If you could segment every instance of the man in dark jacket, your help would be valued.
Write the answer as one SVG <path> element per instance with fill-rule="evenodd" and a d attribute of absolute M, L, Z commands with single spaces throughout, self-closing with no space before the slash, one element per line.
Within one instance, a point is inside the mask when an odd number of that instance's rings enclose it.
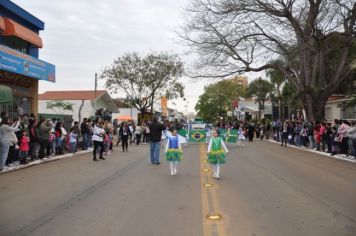
<path fill-rule="evenodd" d="M 164 132 L 165 128 L 162 124 L 158 123 L 158 121 L 157 117 L 154 117 L 152 122 L 149 126 L 149 131 L 150 149 L 150 153 L 151 163 L 154 164 L 159 165 L 160 163 L 159 157 L 160 153 L 161 140 L 162 132 L 163 130 Z"/>
<path fill-rule="evenodd" d="M 89 145 L 89 130 L 87 120 L 87 118 L 84 118 L 83 121 L 80 126 L 80 130 L 82 135 L 83 140 L 82 143 L 82 150 L 87 150 Z"/>

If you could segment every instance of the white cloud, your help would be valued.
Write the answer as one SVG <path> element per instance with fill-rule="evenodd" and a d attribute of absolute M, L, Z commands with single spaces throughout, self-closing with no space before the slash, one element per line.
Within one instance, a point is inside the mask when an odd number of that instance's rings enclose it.
<path fill-rule="evenodd" d="M 177 53 L 184 57 L 183 52 L 188 50 L 176 43 L 174 31 L 183 21 L 182 10 L 189 0 L 170 1 L 166 0 L 107 0 L 103 1 L 89 0 L 66 0 L 56 1 L 38 0 L 34 1 L 22 0 L 12 0 L 18 5 L 45 22 L 45 30 L 41 33 L 44 43 L 44 48 L 40 50 L 40 58 L 56 65 L 57 73 L 57 82 L 53 84 L 48 82 L 40 82 L 40 91 L 64 89 L 94 89 L 94 73 L 99 72 L 105 66 L 111 64 L 114 59 L 126 52 L 136 51 L 144 53 L 150 51 L 161 51 L 165 50 Z M 189 101 L 189 111 L 193 110 L 198 97 L 202 93 L 205 82 L 192 82 L 185 80 L 186 86 L 186 95 Z M 183 111 L 184 103 L 180 102 L 179 109 Z"/>

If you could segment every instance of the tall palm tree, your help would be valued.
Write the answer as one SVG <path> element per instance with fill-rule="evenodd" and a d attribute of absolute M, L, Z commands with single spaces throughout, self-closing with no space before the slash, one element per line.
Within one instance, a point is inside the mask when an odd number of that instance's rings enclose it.
<path fill-rule="evenodd" d="M 277 98 L 278 103 L 278 107 L 279 117 L 280 118 L 284 117 L 282 106 L 282 100 L 281 89 L 282 85 L 285 81 L 285 78 L 283 74 L 280 70 L 274 69 L 268 69 L 266 72 L 266 76 L 270 78 L 270 80 L 274 87 L 277 94 L 276 98 Z M 273 60 L 275 61 L 271 61 L 271 63 L 284 63 L 280 60 Z"/>

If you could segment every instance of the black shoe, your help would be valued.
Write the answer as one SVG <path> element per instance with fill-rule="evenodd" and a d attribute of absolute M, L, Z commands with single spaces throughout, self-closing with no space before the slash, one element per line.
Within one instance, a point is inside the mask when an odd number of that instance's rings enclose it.
<path fill-rule="evenodd" d="M 98 157 L 100 158 L 98 159 L 105 160 L 105 158 L 103 157 Z"/>
<path fill-rule="evenodd" d="M 160 162 L 154 164 L 159 165 L 160 165 Z"/>
<path fill-rule="evenodd" d="M 98 161 L 98 159 L 94 158 L 93 161 Z"/>

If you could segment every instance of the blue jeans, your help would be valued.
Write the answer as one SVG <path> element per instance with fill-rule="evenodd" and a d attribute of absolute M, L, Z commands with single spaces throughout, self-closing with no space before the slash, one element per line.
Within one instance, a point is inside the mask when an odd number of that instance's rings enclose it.
<path fill-rule="evenodd" d="M 150 154 L 151 162 L 152 164 L 156 164 L 160 162 L 159 160 L 160 150 L 161 143 L 159 142 L 150 142 Z"/>
<path fill-rule="evenodd" d="M 10 145 L 11 144 L 4 143 L 0 143 L 0 169 L 4 169 L 3 168 L 6 164 L 6 159 L 7 161 Z"/>
<path fill-rule="evenodd" d="M 315 148 L 316 144 L 315 145 L 314 137 L 312 135 L 308 135 L 309 143 L 309 148 L 311 149 Z"/>
<path fill-rule="evenodd" d="M 74 153 L 77 151 L 76 149 L 77 145 L 76 147 L 76 142 L 70 142 L 71 152 Z"/>
<path fill-rule="evenodd" d="M 88 148 L 88 136 L 90 136 L 86 133 L 82 134 L 83 139 L 82 148 L 83 150 L 87 150 Z"/>

